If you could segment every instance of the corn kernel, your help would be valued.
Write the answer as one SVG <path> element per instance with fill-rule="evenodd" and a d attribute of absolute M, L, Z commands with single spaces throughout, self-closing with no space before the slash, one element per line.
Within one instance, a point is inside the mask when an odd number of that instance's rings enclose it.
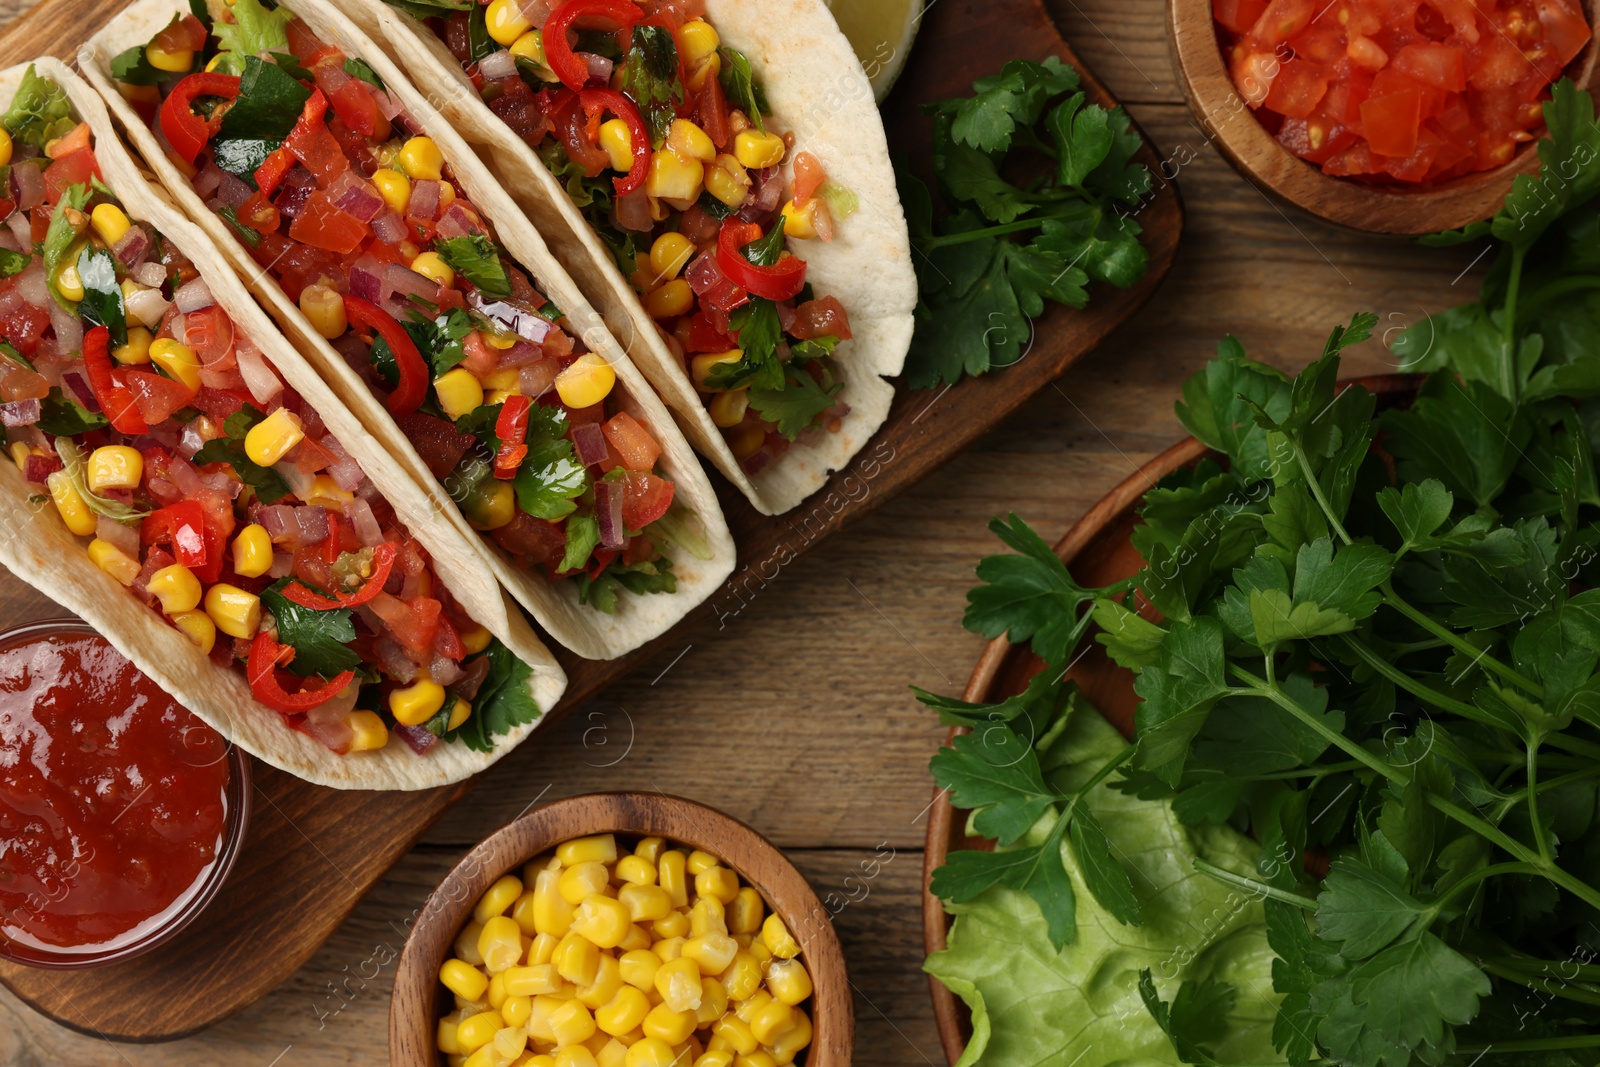
<path fill-rule="evenodd" d="M 519 36 L 510 47 L 513 56 L 529 61 L 542 69 L 538 72 L 542 79 L 551 81 L 558 80 L 553 72 L 549 72 L 542 37 L 542 31 L 535 29 L 530 29 Z"/>
<path fill-rule="evenodd" d="M 703 976 L 717 975 L 726 970 L 739 950 L 736 942 L 725 934 L 710 932 L 689 939 L 683 946 L 683 958 L 695 962 Z"/>
<path fill-rule="evenodd" d="M 527 1037 L 525 1030 L 509 1025 L 496 1032 L 492 1043 L 495 1054 L 501 1063 L 510 1063 L 520 1056 L 526 1047 Z"/>
<path fill-rule="evenodd" d="M 441 375 L 433 384 L 441 409 L 452 419 L 456 419 L 474 410 L 483 403 L 484 394 L 481 383 L 465 368 L 457 367 Z"/>
<path fill-rule="evenodd" d="M 570 408 L 579 409 L 590 407 L 601 402 L 611 393 L 616 381 L 616 373 L 603 356 L 591 352 L 581 356 L 561 372 L 555 379 L 555 386 L 562 403 Z"/>
<path fill-rule="evenodd" d="M 389 731 L 382 718 L 372 711 L 360 709 L 347 713 L 346 722 L 351 731 L 350 752 L 370 751 L 382 748 L 388 743 Z"/>
<path fill-rule="evenodd" d="M 323 284 L 310 284 L 301 291 L 298 303 L 300 309 L 320 337 L 330 340 L 342 337 L 349 325 L 342 295 L 336 290 Z"/>
<path fill-rule="evenodd" d="M 724 905 L 730 904 L 737 896 L 740 886 L 737 874 L 728 868 L 717 866 L 700 871 L 695 876 L 695 887 L 698 895 L 715 899 Z"/>
<path fill-rule="evenodd" d="M 666 140 L 665 146 L 686 158 L 708 163 L 715 159 L 717 153 L 715 145 L 703 129 L 690 120 L 678 118 L 671 123 Z"/>
<path fill-rule="evenodd" d="M 705 189 L 715 198 L 728 207 L 739 208 L 747 198 L 753 183 L 745 168 L 734 155 L 723 153 L 716 156 L 712 164 L 706 168 L 704 176 Z"/>
<path fill-rule="evenodd" d="M 486 890 L 474 908 L 473 916 L 476 921 L 485 922 L 492 917 L 502 915 L 523 895 L 523 882 L 514 875 L 508 874 L 500 878 Z"/>
<path fill-rule="evenodd" d="M 13 148 L 12 140 L 8 131 L 0 127 L 0 165 L 5 165 L 10 163 L 12 158 Z"/>
<path fill-rule="evenodd" d="M 195 610 L 200 602 L 202 594 L 200 582 L 187 567 L 175 563 L 156 570 L 149 579 L 146 587 L 149 593 L 160 600 L 163 612 L 170 616 Z"/>
<path fill-rule="evenodd" d="M 779 1000 L 774 999 L 753 1013 L 749 1021 L 752 1033 L 761 1044 L 769 1045 L 781 1034 L 793 1025 L 795 1013 L 793 1008 Z"/>
<path fill-rule="evenodd" d="M 720 901 L 711 896 L 698 896 L 689 913 L 690 935 L 696 937 L 710 933 L 727 934 L 724 907 Z"/>
<path fill-rule="evenodd" d="M 751 128 L 740 131 L 734 138 L 734 155 L 741 165 L 749 169 L 760 169 L 777 165 L 784 158 L 786 147 L 783 139 L 775 134 Z"/>
<path fill-rule="evenodd" d="M 549 1024 L 557 1045 L 563 1048 L 587 1041 L 596 1031 L 595 1021 L 588 1008 L 575 998 L 564 1002 L 550 1013 Z"/>
<path fill-rule="evenodd" d="M 489 981 L 488 977 L 472 965 L 460 959 L 453 958 L 446 961 L 441 967 L 439 977 L 441 983 L 454 993 L 470 1001 L 476 1001 L 486 993 Z"/>
<path fill-rule="evenodd" d="M 20 442 L 12 442 L 8 447 L 9 454 L 20 471 L 25 470 L 28 457 L 34 453 L 26 443 Z"/>
<path fill-rule="evenodd" d="M 634 153 L 631 130 L 626 122 L 619 118 L 613 118 L 602 123 L 598 132 L 598 144 L 607 154 L 612 169 L 625 173 L 631 170 L 634 160 Z"/>
<path fill-rule="evenodd" d="M 775 956 L 782 959 L 788 959 L 798 955 L 801 949 L 779 916 L 774 913 L 765 920 L 762 929 L 762 939 L 769 951 Z"/>
<path fill-rule="evenodd" d="M 693 356 L 691 362 L 691 374 L 697 386 L 704 391 L 711 388 L 707 383 L 712 372 L 719 364 L 736 364 L 744 358 L 744 349 L 735 348 L 725 352 Z"/>
<path fill-rule="evenodd" d="M 55 286 L 62 298 L 70 302 L 79 302 L 84 299 L 85 289 L 77 268 L 77 253 L 70 249 L 67 256 L 56 268 L 55 279 Z"/>
<path fill-rule="evenodd" d="M 656 973 L 654 985 L 664 1004 L 670 1011 L 677 1012 L 693 1011 L 699 1007 L 702 994 L 702 973 L 695 961 L 681 957 L 664 963 Z"/>
<path fill-rule="evenodd" d="M 143 473 L 143 456 L 137 449 L 124 445 L 108 445 L 96 448 L 85 463 L 85 476 L 88 487 L 92 492 L 98 493 L 108 489 L 138 489 Z"/>
<path fill-rule="evenodd" d="M 559 891 L 561 873 L 557 870 L 546 870 L 538 873 L 535 882 L 534 922 L 537 930 L 542 934 L 547 933 L 559 938 L 568 933 L 575 908 Z"/>
<path fill-rule="evenodd" d="M 118 363 L 125 365 L 150 363 L 150 349 L 152 342 L 151 331 L 143 326 L 129 326 L 127 333 L 127 343 L 113 349 L 112 354 Z"/>
<path fill-rule="evenodd" d="M 670 1043 L 654 1037 L 647 1037 L 630 1045 L 625 1062 L 625 1067 L 673 1067 L 676 1061 L 676 1055 Z"/>
<path fill-rule="evenodd" d="M 603 864 L 593 861 L 586 861 L 564 868 L 560 873 L 560 889 L 563 896 L 568 902 L 577 905 L 593 894 L 604 894 L 609 886 L 609 873 Z"/>
<path fill-rule="evenodd" d="M 563 843 L 556 848 L 555 855 L 563 866 L 570 867 L 583 863 L 594 863 L 609 864 L 617 861 L 618 852 L 615 835 L 605 834 L 574 839 Z"/>
<path fill-rule="evenodd" d="M 660 1039 L 670 1045 L 676 1045 L 681 1043 L 693 1034 L 697 1021 L 693 1008 L 681 1011 L 673 1010 L 665 1000 L 656 1006 L 646 1015 L 641 1027 L 646 1036 Z M 699 1001 L 696 993 L 696 1006 Z"/>
<path fill-rule="evenodd" d="M 740 889 L 726 910 L 726 919 L 729 932 L 735 934 L 744 934 L 753 933 L 759 930 L 764 916 L 764 902 L 757 891 L 749 886 Z"/>
<path fill-rule="evenodd" d="M 641 1025 L 651 1006 L 644 992 L 629 983 L 621 987 L 607 1004 L 595 1012 L 596 1023 L 600 1030 L 616 1036 L 623 1036 Z"/>
<path fill-rule="evenodd" d="M 735 1015 L 748 1023 L 752 1020 L 757 1012 L 774 1002 L 774 998 L 763 989 L 758 989 L 747 998 L 736 1005 Z"/>
<path fill-rule="evenodd" d="M 652 951 L 665 963 L 681 958 L 681 950 L 685 940 L 683 936 L 675 934 L 674 935 L 664 936 L 652 946 Z"/>
<path fill-rule="evenodd" d="M 462 505 L 463 513 L 470 525 L 479 530 L 494 530 L 507 525 L 515 515 L 515 497 L 511 481 L 499 479 L 486 479 L 484 484 Z"/>
<path fill-rule="evenodd" d="M 87 550 L 88 556 L 94 564 L 125 586 L 131 585 L 142 569 L 139 561 L 108 542 L 96 538 L 90 542 Z"/>
<path fill-rule="evenodd" d="M 412 180 L 441 180 L 444 162 L 442 154 L 431 138 L 419 136 L 408 139 L 396 156 L 396 161 L 405 174 Z"/>
<path fill-rule="evenodd" d="M 629 855 L 618 860 L 615 867 L 615 875 L 624 882 L 637 886 L 653 886 L 656 879 L 656 871 L 654 863 L 638 855 Z"/>
<path fill-rule="evenodd" d="M 514 43 L 520 36 L 531 28 L 531 22 L 523 15 L 519 6 L 514 0 L 491 0 L 485 13 L 487 30 L 492 38 L 499 44 L 508 46 Z"/>
<path fill-rule="evenodd" d="M 735 1067 L 778 1067 L 777 1062 L 766 1050 L 758 1050 L 745 1056 L 738 1057 L 735 1062 Z"/>
<path fill-rule="evenodd" d="M 131 224 L 126 214 L 118 206 L 108 203 L 102 203 L 94 208 L 90 215 L 90 224 L 108 247 L 114 245 L 130 230 Z"/>
<path fill-rule="evenodd" d="M 483 960 L 477 949 L 478 938 L 482 929 L 482 924 L 477 922 L 469 922 L 457 936 L 453 944 L 455 957 L 475 967 L 482 967 Z"/>
<path fill-rule="evenodd" d="M 816 199 L 811 199 L 803 207 L 797 206 L 793 200 L 785 203 L 781 210 L 785 225 L 784 232 L 785 236 L 800 239 L 810 239 L 818 237 L 815 221 Z"/>
<path fill-rule="evenodd" d="M 466 654 L 473 655 L 483 651 L 487 648 L 493 636 L 488 629 L 480 625 L 461 632 L 460 639 Z"/>
<path fill-rule="evenodd" d="M 213 621 L 203 611 L 191 610 L 170 615 L 172 622 L 195 643 L 203 655 L 209 655 L 215 645 L 216 627 Z"/>
<path fill-rule="evenodd" d="M 659 199 L 689 201 L 698 197 L 703 182 L 705 167 L 700 160 L 683 156 L 672 150 L 665 148 L 652 154 L 649 172 L 645 184 L 646 194 Z"/>
<path fill-rule="evenodd" d="M 485 1000 L 491 1009 L 498 1011 L 503 1007 L 508 995 L 506 991 L 502 973 L 491 973 L 489 985 L 485 996 Z"/>
<path fill-rule="evenodd" d="M 732 1067 L 734 1060 L 734 1056 L 732 1052 L 721 1050 L 711 1050 L 706 1052 L 694 1061 L 692 1067 Z"/>
<path fill-rule="evenodd" d="M 759 964 L 764 968 L 774 957 L 772 953 L 759 933 L 746 948 L 754 956 Z"/>
<path fill-rule="evenodd" d="M 551 1025 L 551 1016 L 555 1010 L 567 1001 L 567 999 L 542 994 L 533 999 L 527 1026 L 529 1036 L 536 1041 L 549 1045 L 554 1045 L 556 1040 L 555 1033 Z"/>
<path fill-rule="evenodd" d="M 484 922 L 478 941 L 478 950 L 484 961 L 484 965 L 491 975 L 496 975 L 516 965 L 522 956 L 521 932 L 515 921 L 505 915 L 493 915 Z M 416 725 L 401 719 L 397 714 L 396 719 L 404 725 Z"/>
<path fill-rule="evenodd" d="M 661 919 L 655 920 L 651 925 L 658 938 L 665 939 L 681 938 L 690 932 L 690 921 L 688 915 L 681 911 L 673 911 Z"/>
<path fill-rule="evenodd" d="M 448 1055 L 460 1055 L 461 1051 L 457 1038 L 458 1021 L 448 1018 L 441 1018 L 438 1023 L 436 1030 L 436 1047 L 439 1051 Z"/>
<path fill-rule="evenodd" d="M 649 948 L 654 940 L 649 931 L 642 925 L 635 923 L 630 925 L 629 933 L 617 947 L 620 951 L 624 952 Z"/>
<path fill-rule="evenodd" d="M 574 915 L 571 929 L 601 948 L 615 948 L 625 938 L 632 922 L 629 909 L 617 899 L 593 893 L 583 899 Z"/>
<path fill-rule="evenodd" d="M 427 251 L 419 254 L 410 263 L 411 270 L 432 280 L 444 287 L 451 287 L 455 279 L 455 272 L 436 251 Z"/>
<path fill-rule="evenodd" d="M 180 382 L 191 390 L 198 390 L 201 384 L 199 359 L 191 348 L 170 338 L 159 338 L 152 342 L 149 351 L 151 360 L 170 377 Z"/>
<path fill-rule="evenodd" d="M 660 857 L 665 850 L 665 841 L 659 837 L 647 837 L 640 840 L 634 850 L 634 855 L 648 860 L 653 864 L 658 864 Z"/>
<path fill-rule="evenodd" d="M 735 1014 L 728 1014 L 711 1026 L 714 1037 L 721 1040 L 728 1049 L 742 1055 L 748 1055 L 756 1050 L 758 1043 L 752 1032 L 748 1023 Z"/>
<path fill-rule="evenodd" d="M 681 851 L 671 850 L 664 853 L 658 862 L 658 881 L 662 889 L 666 890 L 675 907 L 682 908 L 688 906 L 688 891 L 686 857 Z"/>
<path fill-rule="evenodd" d="M 145 47 L 145 57 L 152 66 L 159 70 L 171 73 L 186 73 L 192 67 L 194 59 L 194 51 L 183 49 L 170 51 L 157 47 L 153 42 Z"/>
<path fill-rule="evenodd" d="M 508 995 L 532 997 L 554 993 L 562 988 L 562 980 L 553 964 L 544 963 L 530 966 L 514 966 L 503 972 L 505 988 Z"/>
<path fill-rule="evenodd" d="M 230 584 L 220 582 L 211 586 L 206 592 L 204 599 L 205 612 L 212 618 L 218 629 L 228 636 L 243 639 L 253 638 L 260 626 L 261 608 L 259 598 L 253 594 Z"/>
<path fill-rule="evenodd" d="M 392 690 L 389 695 L 389 709 L 402 726 L 419 726 L 431 719 L 443 706 L 446 695 L 445 689 L 424 673 L 411 685 Z"/>
<path fill-rule="evenodd" d="M 273 562 L 273 548 L 270 536 L 262 525 L 252 523 L 242 528 L 233 541 L 232 548 L 233 565 L 236 573 L 243 577 L 258 577 L 267 573 Z"/>
<path fill-rule="evenodd" d="M 552 934 L 544 932 L 539 932 L 532 938 L 526 953 L 526 962 L 530 967 L 548 963 L 552 960 L 555 949 L 559 944 L 560 938 Z"/>
<path fill-rule="evenodd" d="M 729 1005 L 729 997 L 725 987 L 720 980 L 712 977 L 703 978 L 701 1004 L 696 1013 L 697 1023 L 701 1027 L 710 1025 L 727 1013 Z"/>
<path fill-rule="evenodd" d="M 721 69 L 721 54 L 713 53 L 700 61 L 691 68 L 688 76 L 685 80 L 685 86 L 693 92 L 698 93 L 703 89 L 708 81 L 717 77 Z"/>
<path fill-rule="evenodd" d="M 244 443 L 246 455 L 253 462 L 263 467 L 275 465 L 306 436 L 300 418 L 285 408 L 279 408 L 254 425 L 246 434 Z M 153 357 L 160 363 L 160 357 L 154 350 L 162 343 L 158 341 L 153 347 Z"/>
<path fill-rule="evenodd" d="M 465 1050 L 470 1053 L 488 1044 L 497 1032 L 504 1027 L 504 1021 L 498 1012 L 491 1010 L 471 1016 L 458 1024 L 457 1035 L 458 1044 Z"/>
<path fill-rule="evenodd" d="M 743 460 L 753 455 L 765 445 L 766 432 L 759 424 L 747 423 L 731 430 L 725 435 L 730 451 L 736 459 Z"/>
<path fill-rule="evenodd" d="M 672 912 L 672 903 L 669 894 L 658 886 L 628 884 L 618 889 L 618 900 L 627 910 L 633 922 L 649 922 L 662 919 Z"/>
<path fill-rule="evenodd" d="M 503 1019 L 509 1027 L 524 1028 L 531 1011 L 531 997 L 527 995 L 508 994 L 500 1009 Z"/>
<path fill-rule="evenodd" d="M 813 991 L 812 981 L 805 966 L 797 959 L 775 960 L 768 969 L 765 983 L 775 999 L 791 1006 L 801 1004 Z"/>
<path fill-rule="evenodd" d="M 592 1010 L 597 1010 L 607 1004 L 625 984 L 621 977 L 620 966 L 616 958 L 608 953 L 602 953 L 595 978 L 589 983 L 578 986 L 576 992 L 576 998 Z"/>
<path fill-rule="evenodd" d="M 564 936 L 553 954 L 552 961 L 563 978 L 577 985 L 586 985 L 593 982 L 598 973 L 600 956 L 599 947 L 573 930 Z"/>
<path fill-rule="evenodd" d="M 686 280 L 679 278 L 667 282 L 648 293 L 644 301 L 647 312 L 655 319 L 669 318 L 685 314 L 693 308 L 695 300 L 694 292 Z"/>
<path fill-rule="evenodd" d="M 88 536 L 95 533 L 98 521 L 96 515 L 89 508 L 65 471 L 61 470 L 48 475 L 46 481 L 50 494 L 63 521 L 71 532 L 80 536 Z"/>
<path fill-rule="evenodd" d="M 386 167 L 375 170 L 371 179 L 388 208 L 398 214 L 403 216 L 409 201 L 411 189 L 410 180 L 405 174 L 391 168 Z"/>
<path fill-rule="evenodd" d="M 810 1044 L 813 1036 L 813 1027 L 809 1016 L 803 1011 L 795 1008 L 791 1025 L 774 1039 L 768 1047 L 775 1063 L 779 1065 L 786 1065 L 792 1063 L 800 1051 Z"/>
<path fill-rule="evenodd" d="M 575 1045 L 558 1050 L 553 1062 L 554 1067 L 599 1067 L 598 1061 L 593 1052 L 583 1045 Z"/>
<path fill-rule="evenodd" d="M 660 959 L 651 949 L 638 949 L 626 952 L 619 960 L 619 970 L 624 982 L 643 991 L 653 990 L 655 978 L 662 964 Z"/>
<path fill-rule="evenodd" d="M 691 66 L 699 62 L 717 51 L 720 45 L 720 37 L 716 29 L 702 19 L 697 18 L 687 22 L 679 29 L 678 40 L 685 63 Z"/>
<path fill-rule="evenodd" d="M 736 1001 L 743 1001 L 749 998 L 760 988 L 762 980 L 762 969 L 760 964 L 750 952 L 741 950 L 735 954 L 734 958 L 728 969 L 718 976 L 725 987 L 731 1000 Z"/>

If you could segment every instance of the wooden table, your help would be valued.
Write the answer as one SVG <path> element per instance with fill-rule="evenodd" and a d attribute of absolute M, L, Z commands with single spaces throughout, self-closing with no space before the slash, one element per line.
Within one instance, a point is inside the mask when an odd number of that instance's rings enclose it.
<path fill-rule="evenodd" d="M 1377 311 L 1388 330 L 1472 297 L 1477 246 L 1438 251 L 1344 234 L 1278 208 L 1245 183 L 1209 147 L 1174 86 L 1159 0 L 1049 0 L 1069 42 L 1125 102 L 1166 156 L 1185 196 L 1189 220 L 1177 264 L 1148 308 L 971 452 L 782 572 L 736 616 L 703 625 L 599 700 L 502 762 L 424 838 L 311 961 L 277 991 L 230 1021 L 189 1040 L 161 1046 L 113 1045 L 55 1026 L 0 992 L 0 1064 L 310 1067 L 385 1062 L 386 1014 L 394 962 L 412 914 L 447 868 L 478 840 L 538 800 L 602 788 L 655 789 L 694 797 L 748 822 L 785 849 L 833 908 L 856 988 L 857 1064 L 942 1065 L 921 963 L 918 903 L 925 810 L 932 790 L 925 764 L 945 731 L 907 694 L 906 685 L 959 692 L 983 642 L 959 626 L 973 565 L 996 546 L 984 527 L 990 516 L 1015 510 L 1051 539 L 1140 463 L 1182 435 L 1171 408 L 1182 380 L 1208 357 L 1224 333 L 1236 333 L 1255 357 L 1291 369 L 1313 357 L 1330 327 L 1359 309 Z M 20 621 L 53 613 L 51 604 L 6 582 L 0 616 Z M 1392 369 L 1386 351 L 1370 343 L 1349 355 L 1350 374 Z M 23 4 L 0 0 L 0 19 L 13 17 Z M 865 879 L 860 866 L 877 859 L 879 874 Z"/>

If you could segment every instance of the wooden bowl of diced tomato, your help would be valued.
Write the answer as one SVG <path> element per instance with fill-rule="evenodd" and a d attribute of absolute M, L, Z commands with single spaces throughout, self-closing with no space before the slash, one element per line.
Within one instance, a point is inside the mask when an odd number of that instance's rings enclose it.
<path fill-rule="evenodd" d="M 1169 30 L 1179 81 L 1206 135 L 1244 176 L 1271 195 L 1340 226 L 1377 233 L 1417 235 L 1461 227 L 1498 211 L 1517 176 L 1539 169 L 1538 141 L 1546 134 L 1544 107 L 1557 80 L 1568 78 L 1587 91 L 1597 80 L 1594 0 L 1188 0 L 1169 0 Z"/>

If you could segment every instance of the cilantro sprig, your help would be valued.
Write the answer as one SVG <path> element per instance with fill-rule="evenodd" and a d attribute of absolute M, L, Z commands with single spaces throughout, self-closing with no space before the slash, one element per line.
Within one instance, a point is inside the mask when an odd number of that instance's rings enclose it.
<path fill-rule="evenodd" d="M 921 297 L 916 312 L 916 333 L 906 371 L 909 384 L 924 389 L 1017 362 L 1031 335 L 1031 319 L 1043 312 L 1046 300 L 1081 309 L 1088 301 L 1090 284 L 1103 281 L 1126 289 L 1144 276 L 1149 259 L 1130 211 L 1152 186 L 1149 170 L 1132 159 L 1142 142 L 1122 109 L 1089 104 L 1076 72 L 1051 56 L 1042 63 L 1014 59 L 997 74 L 974 82 L 975 95 L 928 105 L 934 117 L 933 169 L 947 213 L 936 224 L 932 194 L 921 180 L 901 169 L 898 179 L 910 229 Z M 1018 171 L 1036 176 L 1013 182 Z"/>

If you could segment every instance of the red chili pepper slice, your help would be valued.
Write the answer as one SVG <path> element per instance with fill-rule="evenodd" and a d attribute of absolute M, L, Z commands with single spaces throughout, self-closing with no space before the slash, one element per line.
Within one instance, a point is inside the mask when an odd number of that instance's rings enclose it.
<path fill-rule="evenodd" d="M 144 519 L 141 528 L 141 540 L 148 545 L 169 544 L 176 562 L 193 571 L 206 570 L 216 538 L 208 538 L 204 510 L 199 502 L 192 500 L 183 500 L 155 511 Z"/>
<path fill-rule="evenodd" d="M 529 397 L 522 395 L 513 395 L 505 400 L 496 421 L 495 432 L 501 443 L 494 461 L 493 473 L 496 478 L 513 479 L 528 451 L 526 440 L 531 402 Z"/>
<path fill-rule="evenodd" d="M 320 687 L 290 693 L 283 688 L 276 675 L 276 668 L 292 662 L 295 652 L 294 647 L 281 645 L 266 631 L 260 631 L 253 640 L 247 664 L 247 676 L 253 694 L 257 701 L 283 714 L 302 713 L 329 701 L 353 681 L 354 671 L 344 671 Z"/>
<path fill-rule="evenodd" d="M 286 598 L 295 603 L 312 610 L 330 610 L 355 607 L 366 603 L 375 598 L 387 582 L 399 552 L 393 543 L 386 542 L 374 547 L 372 559 L 373 573 L 356 592 L 349 594 L 336 594 L 336 600 L 321 596 L 299 582 L 292 582 L 284 588 L 283 593 Z"/>
<path fill-rule="evenodd" d="M 619 24 L 619 42 L 625 52 L 630 41 L 620 35 L 630 33 L 643 16 L 639 7 L 628 0 L 565 0 L 550 14 L 543 29 L 543 40 L 547 64 L 566 86 L 575 90 L 583 89 L 589 77 L 588 65 L 573 52 L 567 34 L 578 20 L 593 17 L 609 20 Z"/>
<path fill-rule="evenodd" d="M 717 265 L 730 281 L 756 295 L 776 301 L 786 300 L 798 294 L 804 286 L 807 266 L 804 260 L 794 256 L 783 256 L 775 265 L 765 266 L 752 263 L 743 253 L 744 247 L 763 235 L 759 226 L 730 218 L 723 223 L 718 235 Z"/>
<path fill-rule="evenodd" d="M 124 434 L 135 435 L 148 433 L 149 427 L 139 412 L 133 392 L 116 380 L 113 373 L 109 352 L 109 329 L 102 324 L 87 332 L 82 341 L 82 353 L 91 391 L 114 428 Z"/>
<path fill-rule="evenodd" d="M 269 197 L 274 193 L 296 161 L 294 153 L 286 147 L 280 147 L 270 153 L 255 172 L 256 183 L 262 196 Z"/>
<path fill-rule="evenodd" d="M 159 113 L 161 131 L 176 154 L 191 164 L 221 125 L 223 108 L 214 109 L 209 119 L 203 119 L 192 111 L 192 101 L 203 96 L 219 96 L 231 101 L 240 94 L 240 77 L 208 72 L 201 72 L 187 76 L 177 83 L 162 104 Z"/>
<path fill-rule="evenodd" d="M 633 150 L 632 166 L 627 175 L 613 179 L 617 195 L 627 195 L 642 187 L 649 173 L 652 150 L 650 134 L 638 109 L 631 99 L 622 93 L 608 88 L 591 88 L 580 91 L 579 100 L 587 115 L 592 118 L 607 111 L 624 121 L 629 128 Z"/>
<path fill-rule="evenodd" d="M 364 328 L 382 337 L 393 353 L 399 373 L 399 383 L 388 399 L 387 405 L 392 415 L 401 416 L 417 410 L 425 399 L 429 383 L 428 369 L 411 337 L 395 318 L 374 303 L 345 294 L 344 303 L 348 321 L 359 329 Z"/>

